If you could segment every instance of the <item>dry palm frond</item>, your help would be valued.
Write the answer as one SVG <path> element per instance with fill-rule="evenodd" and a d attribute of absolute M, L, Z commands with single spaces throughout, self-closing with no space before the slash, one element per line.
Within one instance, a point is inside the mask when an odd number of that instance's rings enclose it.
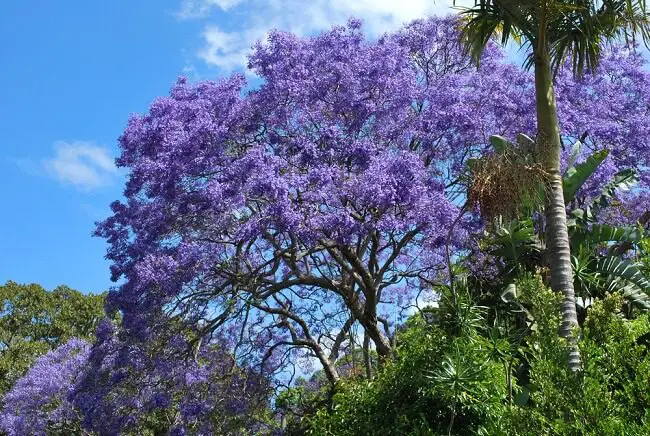
<path fill-rule="evenodd" d="M 476 161 L 471 167 L 471 180 L 468 191 L 468 204 L 473 207 L 478 206 L 483 217 L 490 221 L 499 217 L 505 220 L 515 219 L 525 211 L 542 203 L 546 172 L 541 164 L 525 162 L 515 153 L 496 153 L 484 157 Z"/>

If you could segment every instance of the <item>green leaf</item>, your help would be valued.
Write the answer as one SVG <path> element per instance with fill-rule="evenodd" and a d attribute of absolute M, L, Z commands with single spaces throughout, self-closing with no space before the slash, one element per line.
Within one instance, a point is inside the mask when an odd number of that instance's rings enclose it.
<path fill-rule="evenodd" d="M 586 243 L 590 244 L 607 243 L 607 242 L 636 244 L 640 242 L 644 236 L 643 232 L 638 227 L 617 227 L 604 224 L 594 224 L 591 229 L 582 228 L 572 233 L 571 240 L 572 246 L 577 247 Z"/>
<path fill-rule="evenodd" d="M 601 150 L 588 157 L 586 161 L 574 167 L 569 168 L 566 172 L 563 181 L 565 203 L 571 202 L 575 197 L 578 191 L 589 178 L 606 158 L 609 154 L 609 150 Z"/>
<path fill-rule="evenodd" d="M 497 153 L 503 154 L 507 151 L 512 149 L 513 145 L 508 140 L 501 136 L 497 135 L 493 135 L 489 139 L 491 144 L 494 148 Z"/>
<path fill-rule="evenodd" d="M 626 169 L 617 173 L 612 181 L 608 182 L 603 188 L 600 195 L 592 201 L 592 208 L 595 212 L 608 206 L 615 195 L 617 191 L 629 189 L 638 183 L 639 181 L 638 175 L 634 169 Z"/>
<path fill-rule="evenodd" d="M 608 277 L 608 289 L 611 291 L 620 291 L 633 303 L 641 307 L 646 310 L 650 310 L 650 280 L 633 264 L 616 256 L 608 256 L 597 261 L 595 269 L 602 274 Z"/>

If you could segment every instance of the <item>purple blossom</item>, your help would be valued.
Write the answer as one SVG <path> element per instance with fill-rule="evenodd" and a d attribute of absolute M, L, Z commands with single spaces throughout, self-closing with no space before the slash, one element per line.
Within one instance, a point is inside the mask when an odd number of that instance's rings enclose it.
<path fill-rule="evenodd" d="M 44 435 L 49 434 L 54 430 L 71 433 L 78 429 L 79 417 L 78 412 L 67 399 L 75 383 L 79 377 L 90 352 L 90 345 L 84 341 L 74 338 L 63 345 L 39 358 L 25 376 L 18 381 L 11 391 L 6 394 L 3 399 L 4 407 L 0 415 L 0 428 L 9 435 Z"/>
<path fill-rule="evenodd" d="M 369 334 L 379 353 L 389 354 L 392 334 L 423 284 L 445 280 L 446 258 L 443 246 L 449 242 L 457 253 L 470 251 L 481 221 L 472 216 L 450 229 L 460 210 L 454 190 L 468 158 L 489 149 L 488 137 L 497 133 L 513 139 L 517 133 L 535 134 L 533 79 L 529 73 L 507 62 L 497 46 L 489 46 L 479 69 L 473 67 L 459 45 L 456 19 L 429 18 L 412 23 L 375 41 L 367 41 L 357 20 L 309 39 L 277 31 L 254 47 L 248 67 L 262 79 L 259 87 L 247 92 L 245 78 L 238 75 L 215 82 L 190 83 L 180 78 L 168 96 L 155 100 L 146 114 L 133 116 L 120 139 L 121 155 L 117 163 L 130 171 L 123 201 L 112 204 L 113 215 L 98 225 L 96 234 L 107 239 L 113 279 L 125 281 L 109 295 L 109 307 L 122 311 L 125 329 L 139 340 L 148 341 L 170 319 L 196 326 L 198 335 L 227 332 L 232 349 L 266 372 L 281 372 L 290 366 L 297 347 L 320 360 L 332 381 L 338 377 L 326 350 L 339 339 L 330 333 L 358 324 Z M 609 158 L 579 194 L 583 199 L 595 195 L 614 173 L 626 168 L 648 169 L 650 156 L 642 140 L 650 131 L 650 80 L 640 55 L 631 49 L 616 47 L 606 50 L 599 71 L 577 80 L 565 70 L 557 76 L 558 108 L 566 145 L 588 131 L 587 143 L 575 158 L 580 163 L 598 149 L 611 149 Z M 647 192 L 649 179 L 645 171 L 638 192 Z M 572 147 L 566 146 L 564 161 L 568 162 Z"/>
<path fill-rule="evenodd" d="M 178 432 L 199 426 L 204 429 L 203 434 L 229 434 L 241 425 L 254 430 L 259 424 L 255 415 L 257 410 L 265 408 L 268 396 L 266 380 L 236 363 L 230 354 L 215 343 L 203 345 L 195 354 L 187 354 L 185 346 L 178 348 L 184 340 L 177 335 L 168 340 L 160 337 L 146 345 L 133 340 L 126 332 L 114 328 L 115 334 L 95 343 L 82 376 L 76 385 L 70 399 L 79 412 L 84 428 L 103 434 L 120 434 L 147 428 L 147 416 L 156 413 L 165 417 L 167 431 Z"/>
<path fill-rule="evenodd" d="M 192 429 L 192 434 L 234 434 L 243 427 L 253 431 L 261 425 L 255 415 L 266 407 L 268 398 L 267 381 L 234 361 L 231 355 L 216 344 L 203 345 L 193 357 L 170 347 L 160 351 L 127 339 L 123 331 L 106 319 L 98 328 L 98 341 L 92 348 L 85 342 L 75 339 L 40 358 L 30 370 L 3 399 L 4 407 L 0 415 L 0 429 L 10 435 L 79 434 L 83 431 L 104 435 L 136 431 L 153 430 L 152 425 L 159 431 L 180 431 Z M 202 429 L 199 433 L 195 431 L 198 425 Z M 158 422 L 150 421 L 155 416 Z"/>

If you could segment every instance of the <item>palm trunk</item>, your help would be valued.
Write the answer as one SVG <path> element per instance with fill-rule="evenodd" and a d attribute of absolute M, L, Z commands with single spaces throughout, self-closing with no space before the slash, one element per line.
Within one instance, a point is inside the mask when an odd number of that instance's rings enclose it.
<path fill-rule="evenodd" d="M 579 370 L 581 364 L 574 331 L 578 324 L 573 283 L 572 267 L 560 165 L 560 156 L 561 146 L 559 125 L 548 49 L 542 29 L 535 48 L 535 84 L 539 151 L 541 160 L 548 174 L 548 183 L 545 200 L 545 207 L 548 255 L 551 278 L 551 288 L 564 296 L 561 312 L 562 319 L 560 335 L 569 340 L 568 361 L 568 368 L 574 372 Z"/>

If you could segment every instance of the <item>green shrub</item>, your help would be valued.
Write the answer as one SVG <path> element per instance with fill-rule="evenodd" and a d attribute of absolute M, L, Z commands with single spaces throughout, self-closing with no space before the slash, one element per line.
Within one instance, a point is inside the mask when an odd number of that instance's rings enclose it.
<path fill-rule="evenodd" d="M 467 318 L 480 316 L 479 312 L 468 306 L 466 295 L 460 295 L 454 305 L 442 305 L 440 309 L 440 324 L 432 325 L 419 316 L 414 316 L 399 337 L 396 355 L 381 370 L 374 380 L 349 380 L 341 382 L 334 397 L 331 409 L 322 409 L 309 420 L 309 435 L 425 435 L 446 434 L 469 435 L 484 430 L 505 413 L 506 380 L 502 364 L 492 358 L 492 346 L 490 340 L 478 334 L 476 328 L 464 328 L 477 323 Z M 459 320 L 453 316 L 466 317 Z"/>
<path fill-rule="evenodd" d="M 516 283 L 518 307 L 526 313 L 525 336 L 515 341 L 504 330 L 485 325 L 482 308 L 472 305 L 466 293 L 447 294 L 427 323 L 423 316 L 414 316 L 399 336 L 396 354 L 372 380 L 346 379 L 339 384 L 330 406 L 321 408 L 313 415 L 305 418 L 308 435 L 475 435 L 650 435 L 650 364 L 650 320 L 646 314 L 627 320 L 622 314 L 624 299 L 620 294 L 609 295 L 590 306 L 581 330 L 579 344 L 583 358 L 583 371 L 575 375 L 567 369 L 567 341 L 558 336 L 561 297 L 545 287 L 537 276 L 523 277 Z"/>
<path fill-rule="evenodd" d="M 555 334 L 559 325 L 559 319 L 555 316 L 539 317 L 537 321 L 541 328 L 530 337 L 530 383 L 521 390 L 531 393 L 525 405 L 510 410 L 510 434 L 517 435 L 539 434 L 582 435 L 641 435 L 650 434 L 650 359 L 648 355 L 647 342 L 650 337 L 650 323 L 646 314 L 632 320 L 625 319 L 620 313 L 624 298 L 616 293 L 596 302 L 589 308 L 579 344 L 583 360 L 583 371 L 577 375 L 566 370 L 566 342 Z M 538 306 L 543 301 L 551 301 L 554 297 L 548 290 L 538 296 Z"/>

